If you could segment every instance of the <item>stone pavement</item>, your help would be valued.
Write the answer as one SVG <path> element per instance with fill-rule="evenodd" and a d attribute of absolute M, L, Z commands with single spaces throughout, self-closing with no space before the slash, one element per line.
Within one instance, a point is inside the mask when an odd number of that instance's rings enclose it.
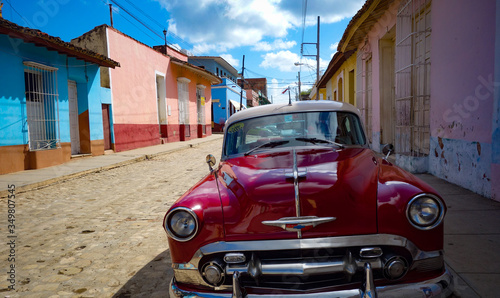
<path fill-rule="evenodd" d="M 483 197 L 461 187 L 447 182 L 429 174 L 415 175 L 420 178 L 436 189 L 446 202 L 448 209 L 445 219 L 444 240 L 445 260 L 456 278 L 456 297 L 499 297 L 497 288 L 500 283 L 500 255 L 498 251 L 500 246 L 500 203 Z"/>
<path fill-rule="evenodd" d="M 2 175 L 0 175 L 0 197 L 6 196 L 9 184 L 15 184 L 18 192 L 24 189 L 31 189 L 45 185 L 49 185 L 62 179 L 69 179 L 100 171 L 122 166 L 155 157 L 164 154 L 191 147 L 201 143 L 219 139 L 222 140 L 223 136 L 220 134 L 214 134 L 205 138 L 195 139 L 183 142 L 179 142 L 169 143 L 115 153 L 92 157 L 86 157 L 76 158 L 64 164 L 46 168 L 34 170 L 28 170 Z"/>
<path fill-rule="evenodd" d="M 63 165 L 43 169 L 0 175 L 0 196 L 3 202 L 8 194 L 7 185 L 14 184 L 24 204 L 17 207 L 21 214 L 19 232 L 25 239 L 20 238 L 17 253 L 24 258 L 16 263 L 24 266 L 18 269 L 18 284 L 24 291 L 13 294 L 5 291 L 8 265 L 4 256 L 6 248 L 2 246 L 0 297 L 44 297 L 43 293 L 53 293 L 52 297 L 136 297 L 164 296 L 171 272 L 169 255 L 164 232 L 156 227 L 167 207 L 205 172 L 203 159 L 207 153 L 220 154 L 197 149 L 191 154 L 180 150 L 209 144 L 222 139 L 222 135 L 213 135 L 207 138 L 160 145 L 101 156 L 75 159 Z M 500 204 L 428 174 L 416 175 L 431 185 L 442 195 L 448 207 L 448 212 L 445 219 L 445 260 L 456 278 L 455 297 L 497 297 L 496 287 L 500 280 L 500 258 L 497 251 L 500 246 Z M 7 202 L 0 207 L 5 222 L 0 226 L 5 242 L 7 235 Z M 183 157 L 183 169 L 178 171 L 176 177 L 170 177 L 166 168 L 176 168 Z M 127 187 L 112 184 L 121 176 L 129 177 L 118 181 L 122 184 L 129 183 Z M 210 146 L 209 150 L 216 151 L 221 147 Z M 133 199 L 144 195 L 148 200 Z M 145 159 L 153 163 L 136 163 Z M 30 191 L 38 187 L 43 187 L 36 191 Z M 65 214 L 60 214 L 59 210 L 65 210 Z M 96 215 L 88 218 L 89 213 Z"/>

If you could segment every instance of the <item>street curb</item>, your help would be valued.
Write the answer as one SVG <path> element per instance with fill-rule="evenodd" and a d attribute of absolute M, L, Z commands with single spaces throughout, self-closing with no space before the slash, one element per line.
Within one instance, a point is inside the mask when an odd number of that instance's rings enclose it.
<path fill-rule="evenodd" d="M 94 173 L 105 171 L 148 160 L 178 151 L 191 148 L 196 147 L 203 143 L 209 142 L 215 140 L 208 140 L 204 141 L 200 141 L 194 144 L 187 143 L 181 147 L 175 148 L 160 152 L 151 154 L 145 154 L 135 158 L 106 166 L 100 167 L 79 172 L 65 175 L 26 185 L 20 186 L 16 186 L 15 190 L 16 194 L 25 192 L 36 189 L 41 188 L 47 187 L 62 182 L 85 176 Z M 0 193 L 0 198 L 7 198 L 9 194 L 9 190 L 2 190 Z"/>

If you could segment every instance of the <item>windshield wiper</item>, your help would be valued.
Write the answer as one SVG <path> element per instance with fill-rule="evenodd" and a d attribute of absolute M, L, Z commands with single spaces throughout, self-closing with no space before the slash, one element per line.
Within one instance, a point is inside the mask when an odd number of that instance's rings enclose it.
<path fill-rule="evenodd" d="M 308 138 L 303 137 L 299 138 L 294 138 L 298 141 L 309 142 L 313 144 L 324 143 L 332 144 L 338 146 L 339 148 L 343 148 L 346 147 L 342 144 L 332 141 L 324 139 L 314 138 Z"/>
<path fill-rule="evenodd" d="M 281 140 L 283 141 L 271 141 L 258 146 L 251 149 L 244 153 L 245 157 L 246 156 L 252 153 L 252 152 L 261 148 L 270 147 L 268 148 L 273 148 L 290 142 L 286 140 Z"/>

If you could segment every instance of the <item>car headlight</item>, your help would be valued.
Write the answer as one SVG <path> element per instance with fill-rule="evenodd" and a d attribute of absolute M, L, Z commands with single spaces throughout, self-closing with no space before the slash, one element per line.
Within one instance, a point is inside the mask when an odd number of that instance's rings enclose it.
<path fill-rule="evenodd" d="M 175 240 L 183 242 L 191 240 L 196 234 L 198 229 L 198 219 L 195 213 L 191 209 L 183 207 L 179 207 L 170 211 L 165 218 L 164 226 L 169 236 Z"/>
<path fill-rule="evenodd" d="M 420 194 L 411 199 L 407 207 L 407 215 L 408 219 L 412 225 L 418 229 L 424 230 L 428 230 L 433 228 L 437 226 L 441 223 L 444 216 L 444 206 L 441 200 L 435 196 L 430 194 Z"/>

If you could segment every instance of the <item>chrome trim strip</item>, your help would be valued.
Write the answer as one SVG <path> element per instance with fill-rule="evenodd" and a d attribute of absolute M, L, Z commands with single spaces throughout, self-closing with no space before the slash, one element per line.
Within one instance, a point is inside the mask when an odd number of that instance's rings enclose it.
<path fill-rule="evenodd" d="M 447 267 L 445 271 L 440 277 L 429 280 L 416 283 L 391 285 L 391 286 L 376 287 L 376 291 L 380 297 L 446 297 L 452 294 L 454 289 L 454 279 Z M 261 298 L 274 297 L 315 298 L 332 297 L 349 298 L 360 297 L 361 293 L 361 289 L 352 289 L 348 290 L 332 291 L 327 292 L 290 294 L 282 295 L 274 294 L 266 294 L 258 295 L 254 294 L 245 296 L 249 298 L 256 297 Z M 169 291 L 170 297 L 175 298 L 188 297 L 213 298 L 232 297 L 231 292 L 191 292 L 180 289 L 177 285 L 174 279 L 170 283 Z"/>
<path fill-rule="evenodd" d="M 258 275 L 282 275 L 293 276 L 321 274 L 347 273 L 349 259 L 338 258 L 338 259 L 326 262 L 308 262 L 286 263 L 281 264 L 271 263 L 262 263 L 259 268 L 260 274 Z M 356 268 L 354 269 L 362 269 L 366 262 L 370 264 L 372 269 L 382 269 L 382 261 L 378 259 L 368 261 L 356 260 L 358 261 L 350 260 L 355 264 Z M 248 273 L 252 270 L 249 265 L 235 265 L 229 264 L 226 268 L 226 275 L 230 275 L 235 272 Z"/>
<path fill-rule="evenodd" d="M 293 173 L 294 183 L 295 199 L 296 217 L 300 217 L 301 215 L 300 203 L 299 190 L 298 182 L 299 178 L 296 149 L 294 147 L 293 150 Z M 302 234 L 300 229 L 298 230 L 297 231 L 297 236 L 299 239 L 302 238 Z"/>
<path fill-rule="evenodd" d="M 287 231 L 294 231 L 301 230 L 305 228 L 310 228 L 315 227 L 320 224 L 336 220 L 336 217 L 328 217 L 306 216 L 301 217 L 287 217 L 281 218 L 277 220 L 267 221 L 262 221 L 262 224 L 272 226 L 279 227 Z M 293 227 L 289 226 L 293 225 Z"/>
<path fill-rule="evenodd" d="M 368 235 L 343 236 L 335 237 L 316 238 L 298 239 L 268 240 L 248 241 L 241 241 L 227 242 L 223 241 L 210 243 L 200 248 L 196 255 L 206 255 L 214 253 L 235 251 L 239 252 L 246 251 L 260 251 L 290 249 L 290 250 L 297 249 L 335 248 L 355 246 L 378 246 L 385 245 L 405 247 L 410 241 L 401 236 L 388 234 L 372 234 Z M 416 249 L 410 251 L 421 252 L 413 244 L 410 245 Z M 198 262 L 189 262 L 196 265 Z"/>

